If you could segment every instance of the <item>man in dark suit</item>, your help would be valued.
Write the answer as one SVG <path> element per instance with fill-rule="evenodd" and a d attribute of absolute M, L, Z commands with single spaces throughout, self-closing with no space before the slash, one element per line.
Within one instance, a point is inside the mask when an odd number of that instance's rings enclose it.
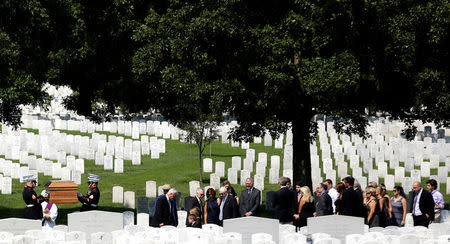
<path fill-rule="evenodd" d="M 414 190 L 412 207 L 411 208 L 411 212 L 413 216 L 414 226 L 423 226 L 428 227 L 429 223 L 434 220 L 434 208 L 435 204 L 431 193 L 423 189 L 420 182 L 417 181 L 413 183 L 413 190 Z"/>
<path fill-rule="evenodd" d="M 354 178 L 350 176 L 346 176 L 342 181 L 346 188 L 342 195 L 342 210 L 341 215 L 353 216 L 358 217 L 364 217 L 360 215 L 362 215 L 363 203 L 362 195 L 358 194 L 359 193 L 354 190 Z"/>
<path fill-rule="evenodd" d="M 238 206 L 236 199 L 232 195 L 228 194 L 227 188 L 223 187 L 222 186 L 219 190 L 220 200 L 221 200 L 219 208 L 220 209 L 219 216 L 219 225 L 223 227 L 223 220 L 228 219 L 239 217 Z"/>
<path fill-rule="evenodd" d="M 240 198 L 239 201 L 239 212 L 241 217 L 252 216 L 257 216 L 257 213 L 260 202 L 261 194 L 261 192 L 257 189 L 253 187 L 254 183 L 252 178 L 247 178 L 246 181 L 246 185 L 247 189 L 241 192 Z"/>
<path fill-rule="evenodd" d="M 319 183 L 318 187 L 318 191 L 320 195 L 317 202 L 315 203 L 316 211 L 313 216 L 320 216 L 331 215 L 333 214 L 332 201 L 331 197 L 328 195 L 327 186 L 323 183 Z"/>
<path fill-rule="evenodd" d="M 154 216 L 152 220 L 152 226 L 155 227 L 160 227 L 166 225 L 170 225 L 177 226 L 178 221 L 177 218 L 176 207 L 175 202 L 175 198 L 177 194 L 178 193 L 176 189 L 172 188 L 168 191 L 168 193 L 161 197 L 157 199 L 156 203 L 156 207 Z"/>
<path fill-rule="evenodd" d="M 281 177 L 278 182 L 280 189 L 274 193 L 273 205 L 275 209 L 275 218 L 279 220 L 281 224 L 289 224 L 293 221 L 294 217 L 294 210 L 296 203 L 296 192 L 292 191 L 285 185 L 291 180 L 287 177 Z"/>
<path fill-rule="evenodd" d="M 197 188 L 196 192 L 196 196 L 190 199 L 191 200 L 187 203 L 185 203 L 185 206 L 189 206 L 189 209 L 185 209 L 187 212 L 186 224 L 187 226 L 189 222 L 188 221 L 189 213 L 190 215 L 189 211 L 194 208 L 197 207 L 200 209 L 200 222 L 199 222 L 196 224 L 201 226 L 201 221 L 203 214 L 203 208 L 202 199 L 204 196 L 204 190 L 201 188 Z"/>

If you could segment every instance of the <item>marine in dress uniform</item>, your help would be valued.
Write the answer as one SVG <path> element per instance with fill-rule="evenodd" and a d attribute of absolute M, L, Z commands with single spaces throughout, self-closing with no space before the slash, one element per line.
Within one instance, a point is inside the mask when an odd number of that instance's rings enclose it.
<path fill-rule="evenodd" d="M 26 206 L 25 210 L 24 217 L 28 219 L 41 219 L 43 218 L 43 214 L 42 210 L 41 205 L 40 203 L 44 201 L 43 197 L 42 196 L 38 196 L 34 190 L 36 186 L 36 180 L 33 175 L 28 175 L 30 176 L 25 176 L 23 177 L 25 182 L 24 186 L 23 195 L 23 199 L 25 202 Z"/>
<path fill-rule="evenodd" d="M 81 211 L 97 210 L 98 208 L 98 204 L 100 197 L 100 192 L 97 186 L 98 184 L 99 178 L 98 176 L 93 174 L 89 174 L 88 181 L 89 189 L 86 195 L 82 195 L 82 194 L 78 192 L 78 199 L 82 204 Z"/>

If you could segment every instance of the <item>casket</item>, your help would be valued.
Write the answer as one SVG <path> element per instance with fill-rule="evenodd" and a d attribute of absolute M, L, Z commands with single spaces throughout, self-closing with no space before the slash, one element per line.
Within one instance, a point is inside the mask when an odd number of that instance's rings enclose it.
<path fill-rule="evenodd" d="M 71 181 L 52 181 L 47 187 L 50 193 L 50 197 L 49 202 L 52 203 L 77 203 L 78 201 L 77 195 L 78 191 L 78 186 L 75 182 Z"/>

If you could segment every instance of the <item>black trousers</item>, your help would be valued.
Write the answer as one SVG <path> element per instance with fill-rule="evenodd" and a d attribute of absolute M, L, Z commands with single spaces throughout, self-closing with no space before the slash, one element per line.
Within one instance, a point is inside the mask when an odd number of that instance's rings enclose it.
<path fill-rule="evenodd" d="M 423 226 L 428 227 L 428 226 L 430 222 L 430 221 L 426 216 L 426 215 L 422 214 L 424 215 L 414 216 L 413 214 L 413 218 L 414 226 Z"/>

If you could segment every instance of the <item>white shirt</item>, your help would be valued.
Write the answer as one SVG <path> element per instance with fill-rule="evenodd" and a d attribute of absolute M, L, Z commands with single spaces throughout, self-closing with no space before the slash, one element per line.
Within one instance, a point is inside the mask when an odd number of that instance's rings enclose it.
<path fill-rule="evenodd" d="M 336 200 L 339 196 L 339 194 L 336 189 L 332 188 L 328 190 L 328 195 L 331 197 L 332 201 L 333 212 L 335 212 L 335 202 Z"/>
<path fill-rule="evenodd" d="M 57 217 L 58 213 L 58 210 L 56 204 L 52 204 L 52 206 L 49 213 L 50 219 L 45 219 L 44 217 L 44 226 L 52 228 L 55 226 L 55 221 Z M 45 201 L 41 203 L 42 209 L 43 213 L 45 209 L 46 208 L 48 203 Z M 45 213 L 42 214 L 45 216 Z"/>
<path fill-rule="evenodd" d="M 417 193 L 415 194 L 417 194 L 415 198 L 412 200 L 415 200 L 415 203 L 413 201 L 413 207 L 414 205 L 415 204 L 413 215 L 418 216 L 422 215 L 422 213 L 419 207 L 419 205 L 421 194 L 423 190 L 423 188 L 421 188 L 421 190 Z"/>

